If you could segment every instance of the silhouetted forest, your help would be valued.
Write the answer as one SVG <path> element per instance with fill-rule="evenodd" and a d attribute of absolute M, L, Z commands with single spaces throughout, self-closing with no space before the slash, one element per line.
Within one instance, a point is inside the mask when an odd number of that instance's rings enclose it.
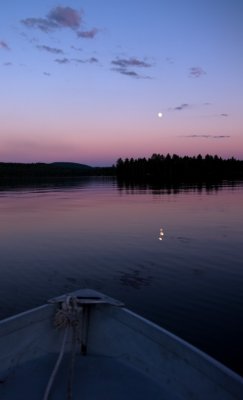
<path fill-rule="evenodd" d="M 178 182 L 199 181 L 237 179 L 243 179 L 243 161 L 237 160 L 233 158 L 227 159 L 223 159 L 215 155 L 216 156 L 207 155 L 203 157 L 199 154 L 198 156 L 190 157 L 187 156 L 181 157 L 175 154 L 173 155 L 167 154 L 166 156 L 159 154 L 154 154 L 149 158 L 140 158 L 136 159 L 132 158 L 124 160 L 120 158 L 117 160 L 116 169 L 117 177 L 121 179 L 135 181 L 146 181 L 151 180 L 163 182 L 170 181 Z"/>
<path fill-rule="evenodd" d="M 243 161 L 237 160 L 233 158 L 227 159 L 223 159 L 217 156 L 206 155 L 204 158 L 200 155 L 193 157 L 181 157 L 177 155 L 169 155 L 154 154 L 149 158 L 135 158 L 118 159 L 116 164 L 111 167 L 92 167 L 87 165 L 69 162 L 39 163 L 0 163 L 0 183 L 34 181 L 54 179 L 79 178 L 86 176 L 117 176 L 118 180 L 134 182 L 157 182 L 161 183 L 172 182 L 176 183 L 189 182 L 198 182 L 243 179 Z"/>

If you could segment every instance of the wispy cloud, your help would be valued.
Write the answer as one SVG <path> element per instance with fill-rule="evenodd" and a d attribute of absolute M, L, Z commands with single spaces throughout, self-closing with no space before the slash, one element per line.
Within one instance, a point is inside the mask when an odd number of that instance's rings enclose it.
<path fill-rule="evenodd" d="M 61 58 L 63 59 L 55 59 L 54 61 L 57 63 L 62 64 L 66 64 L 70 62 L 70 60 L 66 58 Z"/>
<path fill-rule="evenodd" d="M 119 73 L 123 75 L 129 76 L 133 78 L 140 79 L 153 79 L 149 76 L 145 76 L 135 71 L 134 72 L 134 68 L 149 68 L 153 65 L 147 62 L 143 59 L 143 60 L 133 57 L 129 58 L 115 58 L 117 59 L 111 61 L 111 64 L 116 66 L 112 68 L 112 70 Z"/>
<path fill-rule="evenodd" d="M 214 139 L 223 139 L 228 138 L 231 136 L 229 135 L 205 135 L 201 134 L 197 135 L 198 134 L 195 134 L 191 135 L 185 135 L 182 137 L 191 138 L 197 138 Z"/>
<path fill-rule="evenodd" d="M 139 74 L 134 71 L 131 71 L 124 68 L 114 68 L 113 70 L 122 74 L 125 75 L 138 78 L 140 77 Z"/>
<path fill-rule="evenodd" d="M 74 46 L 70 46 L 71 48 L 72 49 L 78 51 L 78 52 L 82 52 L 82 48 L 78 48 Z"/>
<path fill-rule="evenodd" d="M 191 67 L 189 70 L 189 76 L 191 77 L 198 78 L 206 74 L 206 72 L 200 67 Z"/>
<path fill-rule="evenodd" d="M 152 64 L 148 63 L 143 60 L 139 60 L 138 58 L 134 58 L 124 59 L 118 58 L 115 60 L 111 61 L 111 64 L 115 65 L 122 68 L 133 67 L 146 67 L 144 68 L 152 67 Z"/>
<path fill-rule="evenodd" d="M 83 64 L 84 63 L 88 63 L 92 64 L 100 62 L 99 61 L 98 59 L 94 57 L 91 57 L 87 59 L 72 59 L 72 61 Z"/>
<path fill-rule="evenodd" d="M 58 26 L 58 25 L 50 20 L 49 20 L 46 18 L 27 18 L 21 21 L 26 27 L 31 28 L 36 28 L 46 33 L 47 33 L 59 27 Z"/>
<path fill-rule="evenodd" d="M 10 50 L 10 48 L 6 42 L 2 40 L 0 40 L 0 49 Z"/>
<path fill-rule="evenodd" d="M 184 103 L 180 105 L 173 108 L 174 111 L 179 111 L 184 110 L 188 108 L 189 108 L 189 104 L 188 103 Z"/>
<path fill-rule="evenodd" d="M 98 58 L 92 57 L 85 59 L 75 58 L 71 59 L 67 58 L 63 57 L 65 58 L 59 58 L 54 60 L 56 63 L 61 64 L 77 63 L 80 64 L 98 64 L 99 62 Z"/>
<path fill-rule="evenodd" d="M 212 113 L 208 114 L 204 114 L 203 117 L 206 118 L 228 118 L 229 116 L 229 114 L 227 113 Z"/>
<path fill-rule="evenodd" d="M 51 47 L 44 45 L 38 45 L 36 46 L 39 50 L 43 50 L 53 54 L 63 54 L 63 51 L 60 49 Z"/>
<path fill-rule="evenodd" d="M 86 39 L 91 39 L 95 38 L 95 37 L 97 34 L 99 30 L 97 28 L 93 28 L 93 29 L 86 31 L 79 31 L 77 34 L 78 37 Z"/>
<path fill-rule="evenodd" d="M 186 103 L 182 103 L 179 105 L 171 107 L 168 108 L 168 111 L 172 111 L 173 112 L 189 110 L 194 109 L 192 110 L 208 107 L 212 104 L 208 102 L 203 102 L 205 103 L 190 103 L 192 104 Z M 221 116 L 227 116 L 227 114 L 221 114 Z"/>
<path fill-rule="evenodd" d="M 132 70 L 128 70 L 127 68 L 112 68 L 111 70 L 130 77 L 138 79 L 153 79 L 149 76 L 147 76 L 139 74 L 136 72 Z"/>
<path fill-rule="evenodd" d="M 32 18 L 34 17 L 24 19 L 21 21 L 26 27 L 31 28 L 37 28 L 46 33 L 56 29 L 63 28 L 69 28 L 75 30 L 79 28 L 82 22 L 82 17 L 83 11 L 78 11 L 70 7 L 65 7 L 59 6 L 54 8 L 48 13 L 46 17 L 42 18 Z"/>

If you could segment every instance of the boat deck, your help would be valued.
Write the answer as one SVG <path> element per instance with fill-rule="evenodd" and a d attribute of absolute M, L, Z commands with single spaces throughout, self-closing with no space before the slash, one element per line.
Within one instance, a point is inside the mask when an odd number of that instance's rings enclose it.
<path fill-rule="evenodd" d="M 139 400 L 143 399 L 164 400 L 179 400 L 179 397 L 168 392 L 156 382 L 152 380 L 144 374 L 139 372 L 134 368 L 112 357 L 88 356 L 76 356 L 75 363 L 75 369 L 73 383 L 73 395 L 72 400 L 119 400 L 126 399 Z M 0 398 L 3 400 L 24 400 L 28 399 L 35 400 L 42 400 L 44 395 L 47 384 L 57 357 L 56 354 L 26 363 L 0 383 Z M 67 387 L 69 363 L 69 358 L 65 357 L 62 362 L 51 391 L 50 400 L 67 400 Z"/>

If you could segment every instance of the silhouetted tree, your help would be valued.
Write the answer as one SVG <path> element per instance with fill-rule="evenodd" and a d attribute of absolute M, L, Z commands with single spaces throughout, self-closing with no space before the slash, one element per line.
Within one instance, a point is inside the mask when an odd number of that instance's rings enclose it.
<path fill-rule="evenodd" d="M 167 154 L 166 156 L 155 153 L 149 158 L 130 159 L 126 158 L 124 162 L 120 157 L 117 161 L 116 172 L 118 178 L 133 180 L 146 180 L 150 179 L 164 181 L 180 181 L 195 180 L 199 181 L 217 179 L 243 179 L 243 161 L 232 159 L 224 160 L 216 155 L 213 156 L 208 154 L 203 158 L 201 154 L 191 157 L 187 156 L 181 157 L 176 154 L 171 155 Z"/>

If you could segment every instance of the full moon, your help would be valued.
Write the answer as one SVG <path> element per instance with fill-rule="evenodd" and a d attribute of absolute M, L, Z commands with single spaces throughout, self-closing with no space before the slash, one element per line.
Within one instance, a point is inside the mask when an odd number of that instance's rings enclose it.
<path fill-rule="evenodd" d="M 159 118 L 162 118 L 163 115 L 162 112 L 159 112 L 158 115 Z"/>

